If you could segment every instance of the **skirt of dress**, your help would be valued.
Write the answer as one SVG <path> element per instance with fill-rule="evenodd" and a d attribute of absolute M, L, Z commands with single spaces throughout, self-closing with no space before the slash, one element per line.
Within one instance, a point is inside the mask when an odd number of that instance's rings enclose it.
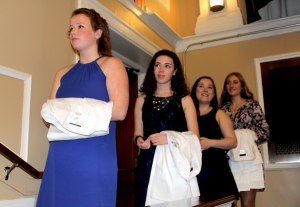
<path fill-rule="evenodd" d="M 45 169 L 36 206 L 39 207 L 48 207 L 70 206 L 74 207 L 85 206 L 101 206 L 106 207 L 111 206 L 115 206 L 116 202 L 117 178 L 117 164 L 114 133 L 107 136 L 76 140 L 51 142 Z"/>

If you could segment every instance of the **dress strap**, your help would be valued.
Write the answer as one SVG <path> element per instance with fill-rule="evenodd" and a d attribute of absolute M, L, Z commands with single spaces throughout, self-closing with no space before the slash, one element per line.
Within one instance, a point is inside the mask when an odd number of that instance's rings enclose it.
<path fill-rule="evenodd" d="M 96 61 L 102 58 L 103 57 L 105 57 L 105 55 L 103 55 L 99 57 L 95 60 L 93 61 Z"/>

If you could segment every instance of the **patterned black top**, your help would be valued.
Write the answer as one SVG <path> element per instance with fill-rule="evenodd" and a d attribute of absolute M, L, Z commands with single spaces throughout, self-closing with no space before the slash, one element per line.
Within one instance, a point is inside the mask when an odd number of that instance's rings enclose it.
<path fill-rule="evenodd" d="M 145 101 L 142 110 L 142 115 L 144 135 L 144 139 L 147 139 L 151 134 L 158 133 L 165 130 L 172 130 L 182 132 L 187 130 L 187 126 L 184 112 L 182 106 L 181 97 L 175 98 L 173 96 L 169 98 L 169 103 L 165 107 L 160 110 L 155 109 L 153 103 L 153 97 L 149 100 L 145 99 Z M 135 201 L 135 207 L 145 206 L 148 185 L 151 172 L 152 164 L 155 152 L 156 146 L 151 145 L 150 149 L 146 150 L 141 150 L 138 159 L 138 163 L 135 175 L 135 193 L 134 197 Z M 165 100 L 165 98 L 156 97 L 156 99 Z"/>
<path fill-rule="evenodd" d="M 269 126 L 266 121 L 265 116 L 262 110 L 262 109 L 257 101 L 251 99 L 247 99 L 243 105 L 238 110 L 235 115 L 235 117 L 232 117 L 232 113 L 230 107 L 230 101 L 224 104 L 219 108 L 221 109 L 227 113 L 227 114 L 231 119 L 233 121 L 234 129 L 249 129 L 254 131 L 257 133 L 258 139 L 256 142 L 259 143 L 264 142 L 268 140 L 270 136 Z"/>

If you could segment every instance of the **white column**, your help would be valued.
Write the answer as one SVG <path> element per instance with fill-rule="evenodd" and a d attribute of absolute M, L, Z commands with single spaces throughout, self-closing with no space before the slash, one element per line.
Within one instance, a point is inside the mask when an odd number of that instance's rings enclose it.
<path fill-rule="evenodd" d="M 242 26 L 243 24 L 242 16 L 240 10 L 237 5 L 237 0 L 224 0 L 224 7 L 221 11 L 215 12 L 210 11 L 210 5 L 209 0 L 199 0 L 200 12 L 200 14 L 197 20 L 195 31 L 196 35 L 206 34 L 209 33 L 227 30 L 230 29 Z"/>

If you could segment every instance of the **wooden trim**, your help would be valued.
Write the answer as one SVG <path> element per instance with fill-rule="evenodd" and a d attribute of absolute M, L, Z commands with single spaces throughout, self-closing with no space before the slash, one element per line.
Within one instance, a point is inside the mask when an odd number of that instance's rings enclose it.
<path fill-rule="evenodd" d="M 0 144 L 0 154 L 2 155 L 10 161 L 14 163 L 18 164 L 18 167 L 34 178 L 37 179 L 42 179 L 43 175 L 43 172 L 38 171 L 33 167 L 17 155 L 12 151 L 6 147 L 6 146 L 1 143 Z"/>
<path fill-rule="evenodd" d="M 203 203 L 202 202 L 198 205 L 194 206 L 197 207 L 212 207 L 220 205 L 226 203 L 230 202 L 235 200 L 235 196 L 231 195 L 233 196 L 230 196 L 223 198 L 212 201 L 210 201 Z M 201 201 L 201 197 L 200 195 L 200 199 Z"/>
<path fill-rule="evenodd" d="M 236 199 L 234 195 L 222 198 L 215 196 L 201 196 L 190 198 L 180 200 L 164 203 L 152 205 L 149 205 L 149 207 L 167 207 L 171 206 L 176 207 L 191 207 L 189 206 L 198 207 L 213 207 L 218 206 L 224 204 L 228 204 L 233 203 Z"/>

